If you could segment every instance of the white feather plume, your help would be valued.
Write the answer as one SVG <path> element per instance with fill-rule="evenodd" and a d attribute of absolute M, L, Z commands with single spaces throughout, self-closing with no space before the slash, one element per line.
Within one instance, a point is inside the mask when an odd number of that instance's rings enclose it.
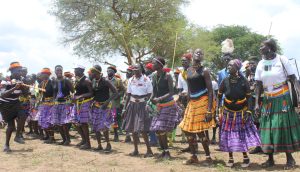
<path fill-rule="evenodd" d="M 234 45 L 232 40 L 231 39 L 227 39 L 225 40 L 221 43 L 222 47 L 221 49 L 222 53 L 226 54 L 224 53 L 230 53 L 231 54 L 234 50 Z"/>

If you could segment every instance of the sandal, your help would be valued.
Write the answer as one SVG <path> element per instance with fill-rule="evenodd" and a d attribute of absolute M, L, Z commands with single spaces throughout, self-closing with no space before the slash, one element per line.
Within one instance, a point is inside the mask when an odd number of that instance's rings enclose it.
<path fill-rule="evenodd" d="M 250 161 L 249 157 L 247 157 L 243 159 L 243 163 L 241 165 L 242 168 L 246 168 L 249 167 L 250 163 Z"/>
<path fill-rule="evenodd" d="M 109 142 L 104 150 L 105 153 L 110 153 L 112 149 L 111 144 Z"/>
<path fill-rule="evenodd" d="M 262 163 L 262 167 L 265 168 L 273 167 L 275 164 L 276 163 L 272 160 L 269 160 L 269 158 L 266 162 Z"/>
<path fill-rule="evenodd" d="M 89 144 L 85 144 L 81 146 L 80 147 L 81 150 L 86 150 L 91 149 L 91 145 Z"/>
<path fill-rule="evenodd" d="M 135 157 L 139 155 L 139 152 L 138 151 L 134 151 L 130 153 L 129 152 L 129 156 Z"/>
<path fill-rule="evenodd" d="M 164 158 L 165 154 L 164 150 L 157 158 L 160 159 Z"/>
<path fill-rule="evenodd" d="M 85 140 L 84 142 L 83 140 L 77 144 L 76 143 L 76 147 L 79 147 L 85 144 Z"/>
<path fill-rule="evenodd" d="M 194 155 L 190 157 L 191 158 L 183 162 L 184 165 L 188 165 L 195 164 L 199 163 L 199 161 L 196 155 Z"/>
<path fill-rule="evenodd" d="M 169 151 L 165 151 L 165 154 L 163 158 L 167 160 L 170 160 L 171 158 L 170 152 Z"/>
<path fill-rule="evenodd" d="M 152 152 L 153 151 L 151 151 L 147 152 L 144 156 L 144 158 L 154 157 L 152 156 L 154 156 Z"/>
<path fill-rule="evenodd" d="M 99 147 L 92 149 L 95 151 L 102 151 L 103 149 L 104 148 L 100 145 L 97 146 Z"/>
<path fill-rule="evenodd" d="M 189 152 L 191 151 L 190 147 L 188 147 L 179 151 L 182 153 Z"/>
<path fill-rule="evenodd" d="M 284 170 L 290 170 L 294 168 L 295 168 L 296 164 L 295 160 L 291 160 L 289 161 L 288 161 L 284 167 Z"/>
<path fill-rule="evenodd" d="M 210 155 L 207 155 L 204 162 L 203 163 L 204 166 L 208 166 L 212 165 L 213 161 Z"/>
<path fill-rule="evenodd" d="M 234 160 L 233 157 L 230 157 L 227 163 L 226 162 L 226 166 L 232 168 L 234 164 Z"/>

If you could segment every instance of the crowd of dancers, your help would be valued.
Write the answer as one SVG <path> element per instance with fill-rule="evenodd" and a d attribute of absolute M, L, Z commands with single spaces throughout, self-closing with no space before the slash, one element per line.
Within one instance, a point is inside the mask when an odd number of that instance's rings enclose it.
<path fill-rule="evenodd" d="M 276 42 L 272 38 L 262 42 L 260 49 L 261 57 L 251 57 L 243 63 L 236 57 L 232 57 L 234 49 L 231 39 L 226 39 L 222 48 L 224 67 L 215 78 L 203 63 L 205 57 L 201 48 L 181 56 L 182 68 L 175 70 L 174 75 L 165 67 L 166 63 L 163 57 L 155 57 L 149 64 L 136 64 L 128 67 L 126 74 L 126 80 L 122 81 L 117 69 L 113 64 L 107 68 L 107 77 L 103 76 L 101 65 L 95 65 L 88 70 L 88 76 L 84 75 L 85 70 L 84 66 L 79 65 L 74 68 L 74 74 L 68 72 L 64 73 L 61 65 L 55 66 L 53 74 L 49 68 L 43 68 L 37 75 L 27 75 L 27 69 L 18 62 L 11 62 L 9 69 L 11 76 L 1 81 L 0 111 L 3 119 L 0 124 L 4 128 L 7 124 L 4 152 L 10 152 L 10 140 L 12 133 L 16 130 L 14 141 L 22 144 L 26 143 L 23 136 L 24 126 L 27 120 L 30 136 L 38 137 L 48 144 L 55 144 L 54 132 L 58 130 L 63 141 L 57 144 L 68 146 L 71 142 L 69 129 L 74 127 L 81 137 L 81 142 L 76 145 L 82 150 L 91 149 L 90 132 L 94 132 L 98 144 L 94 150 L 110 153 L 113 149 L 110 143 L 110 130 L 114 136 L 113 141 L 118 142 L 120 132 L 126 132 L 126 141 L 133 141 L 134 149 L 130 156 L 139 156 L 138 144 L 140 135 L 144 140 L 147 150 L 143 157 L 153 157 L 151 146 L 158 143 L 161 152 L 158 158 L 167 159 L 171 157 L 169 147 L 173 140 L 177 128 L 182 129 L 182 140 L 187 139 L 188 145 L 182 152 L 189 152 L 193 155 L 183 164 L 191 164 L 198 163 L 197 153 L 199 140 L 205 152 L 206 161 L 212 162 L 209 144 L 216 144 L 217 127 L 219 127 L 219 151 L 228 152 L 228 159 L 227 166 L 232 167 L 234 162 L 233 152 L 239 152 L 243 154 L 243 160 L 241 166 L 245 168 L 249 166 L 250 162 L 248 151 L 252 147 L 251 153 L 262 152 L 268 154 L 268 160 L 261 165 L 265 167 L 270 167 L 275 165 L 273 154 L 280 152 L 286 153 L 287 162 L 284 168 L 289 169 L 294 168 L 296 163 L 291 153 L 298 151 L 300 147 L 300 123 L 298 115 L 294 107 L 298 106 L 291 101 L 287 80 L 296 80 L 295 74 L 286 57 L 278 54 Z M 209 129 L 213 129 L 213 135 L 211 141 L 208 133 Z M 102 136 L 107 144 L 102 146 Z"/>

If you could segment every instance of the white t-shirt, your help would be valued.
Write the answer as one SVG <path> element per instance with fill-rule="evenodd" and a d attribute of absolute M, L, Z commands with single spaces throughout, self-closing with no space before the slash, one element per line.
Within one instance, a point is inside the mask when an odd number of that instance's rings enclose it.
<path fill-rule="evenodd" d="M 259 62 L 256 69 L 255 76 L 255 80 L 262 81 L 263 83 L 264 90 L 270 93 L 279 91 L 275 88 L 273 87 L 275 86 L 286 81 L 287 79 L 286 74 L 283 68 L 282 63 L 283 63 L 288 75 L 290 75 L 295 74 L 293 69 L 289 62 L 288 58 L 277 54 L 275 59 L 270 60 L 266 60 L 264 59 Z"/>
<path fill-rule="evenodd" d="M 130 78 L 128 82 L 127 93 L 129 93 L 133 95 L 137 95 L 140 96 L 149 94 L 153 92 L 153 88 L 152 84 L 150 80 L 147 76 L 143 75 L 138 79 L 134 76 Z"/>
<path fill-rule="evenodd" d="M 187 93 L 188 91 L 187 81 L 183 78 L 182 73 L 180 73 L 178 77 L 178 81 L 177 86 L 178 89 L 183 89 L 182 93 L 183 91 L 183 93 Z"/>

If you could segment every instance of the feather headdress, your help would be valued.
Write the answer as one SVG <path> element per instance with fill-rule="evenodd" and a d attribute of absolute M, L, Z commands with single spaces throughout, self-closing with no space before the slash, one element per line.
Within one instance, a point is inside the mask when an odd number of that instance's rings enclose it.
<path fill-rule="evenodd" d="M 221 49 L 222 53 L 226 54 L 230 54 L 233 53 L 234 49 L 234 45 L 232 40 L 231 39 L 228 39 L 224 40 L 221 44 L 222 48 Z"/>

